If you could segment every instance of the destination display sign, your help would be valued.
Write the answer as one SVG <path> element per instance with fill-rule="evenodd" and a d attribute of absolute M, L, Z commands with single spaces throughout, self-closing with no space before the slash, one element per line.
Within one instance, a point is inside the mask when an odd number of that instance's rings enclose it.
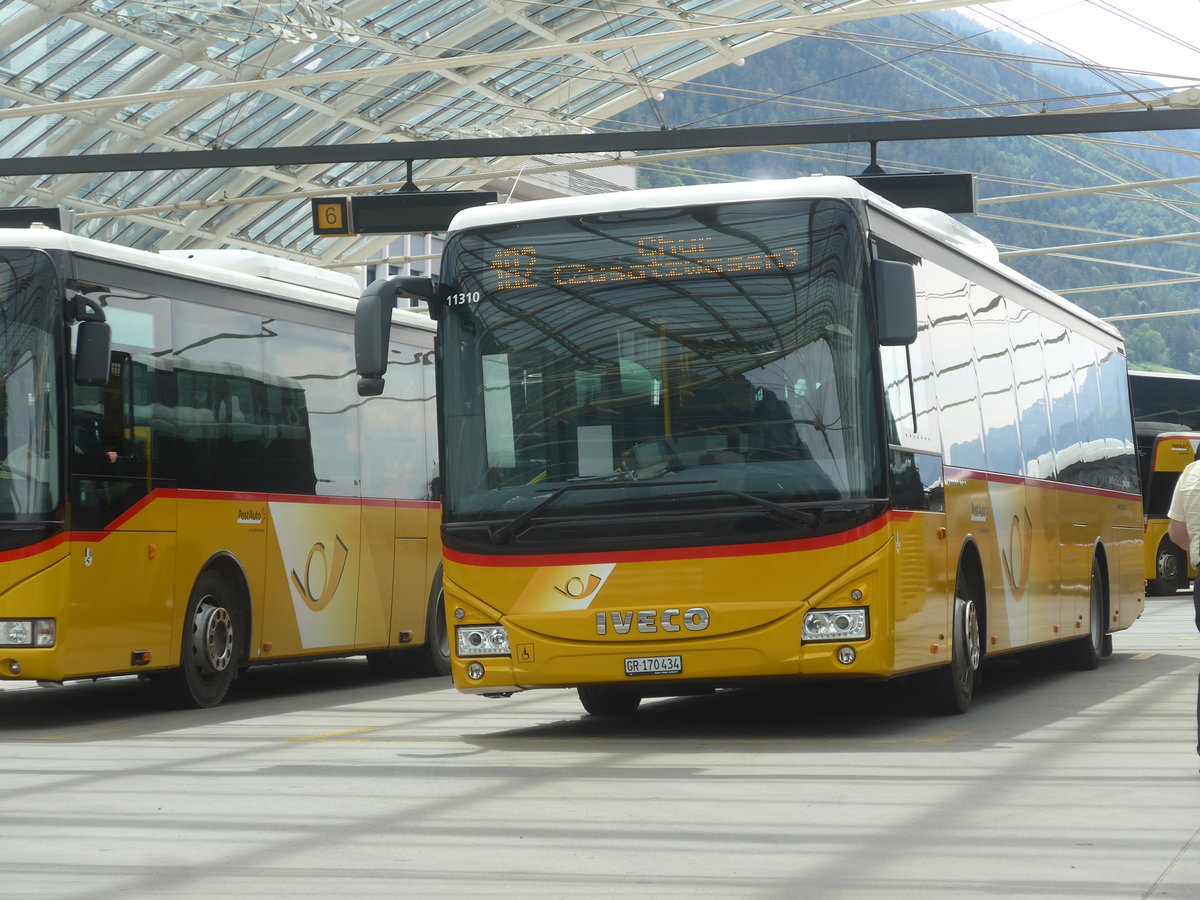
<path fill-rule="evenodd" d="M 607 259 L 562 263 L 562 249 L 557 246 L 551 260 L 542 259 L 537 246 L 531 245 L 496 249 L 489 265 L 496 279 L 494 290 L 500 292 L 550 284 L 556 286 L 591 286 L 685 278 L 707 275 L 731 276 L 759 274 L 799 269 L 807 256 L 804 251 L 788 246 L 750 252 L 728 254 L 717 248 L 718 238 L 714 236 L 667 237 L 661 234 L 637 238 L 637 255 L 630 259 Z"/>

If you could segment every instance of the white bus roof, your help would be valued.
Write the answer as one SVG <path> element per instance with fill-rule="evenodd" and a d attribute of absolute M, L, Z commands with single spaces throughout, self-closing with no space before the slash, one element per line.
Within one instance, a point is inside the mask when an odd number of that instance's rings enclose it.
<path fill-rule="evenodd" d="M 60 250 L 130 267 L 264 294 L 295 302 L 354 314 L 360 290 L 353 277 L 290 260 L 238 249 L 190 250 L 157 253 L 116 245 L 47 228 L 0 229 L 0 247 Z M 430 331 L 435 330 L 435 324 L 424 314 L 398 309 L 393 312 L 393 322 Z"/>
<path fill-rule="evenodd" d="M 941 211 L 921 208 L 903 208 L 862 186 L 851 177 L 816 175 L 802 178 L 717 183 L 598 194 L 472 207 L 456 214 L 446 234 L 471 228 L 535 220 L 701 204 L 747 202 L 757 200 L 827 198 L 859 201 L 916 231 L 933 236 L 945 244 L 974 259 L 1112 338 L 1120 340 L 1119 331 L 1081 307 L 1064 299 L 1001 261 L 996 247 L 989 239 Z"/>
<path fill-rule="evenodd" d="M 450 224 L 449 232 L 483 226 L 531 220 L 670 207 L 692 204 L 744 202 L 759 200 L 825 198 L 855 200 L 889 210 L 892 214 L 905 219 L 917 229 L 934 232 L 945 241 L 994 265 L 999 261 L 998 252 L 991 241 L 944 213 L 930 209 L 903 209 L 845 176 L 811 176 L 803 178 L 719 183 L 588 195 L 473 207 L 458 213 Z"/>

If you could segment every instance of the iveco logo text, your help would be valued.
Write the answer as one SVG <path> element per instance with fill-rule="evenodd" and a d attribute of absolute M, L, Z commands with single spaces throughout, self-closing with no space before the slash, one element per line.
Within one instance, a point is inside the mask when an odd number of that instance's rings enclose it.
<path fill-rule="evenodd" d="M 596 629 L 598 635 L 608 635 L 610 623 L 613 632 L 617 634 L 628 634 L 635 623 L 638 633 L 676 632 L 681 631 L 681 627 L 690 631 L 702 631 L 708 628 L 710 621 L 710 614 L 705 608 L 693 607 L 682 612 L 676 608 L 659 610 L 626 611 L 622 612 L 596 613 Z"/>

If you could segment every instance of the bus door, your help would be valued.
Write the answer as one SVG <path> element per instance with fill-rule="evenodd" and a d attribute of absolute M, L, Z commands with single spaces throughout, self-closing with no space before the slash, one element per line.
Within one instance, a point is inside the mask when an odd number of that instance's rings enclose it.
<path fill-rule="evenodd" d="M 900 671 L 926 667 L 948 660 L 953 586 L 946 572 L 949 568 L 943 460 L 937 436 L 937 409 L 933 391 L 927 322 L 921 314 L 918 339 L 910 346 L 880 348 L 888 412 L 890 485 L 892 505 L 893 618 L 895 630 L 895 668 Z"/>
<path fill-rule="evenodd" d="M 70 428 L 70 482 L 72 543 L 70 609 L 63 618 L 71 633 L 60 635 L 65 653 L 64 670 L 77 673 L 101 673 L 127 670 L 132 666 L 163 664 L 171 657 L 170 615 L 175 555 L 175 500 L 154 498 L 156 463 L 166 461 L 151 432 L 152 411 L 158 404 L 156 370 L 139 362 L 127 352 L 112 352 L 110 374 L 105 386 L 73 386 Z"/>
<path fill-rule="evenodd" d="M 948 567 L 942 459 L 939 454 L 892 445 L 890 449 L 893 521 L 893 585 L 895 633 L 895 667 L 903 671 L 949 660 L 950 599 L 953 586 L 947 577 Z"/>

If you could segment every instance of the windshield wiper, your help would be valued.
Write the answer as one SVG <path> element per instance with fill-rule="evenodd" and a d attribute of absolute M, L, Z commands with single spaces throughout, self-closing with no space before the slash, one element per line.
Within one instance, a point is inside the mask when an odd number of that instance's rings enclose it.
<path fill-rule="evenodd" d="M 569 484 L 556 490 L 537 503 L 527 509 L 499 528 L 489 531 L 489 536 L 494 544 L 504 544 L 516 537 L 525 530 L 536 516 L 560 497 L 569 492 L 575 491 L 619 488 L 660 487 L 662 483 L 628 481 L 622 480 L 597 483 L 583 483 Z M 689 481 L 671 482 L 672 485 L 703 484 L 717 483 L 711 479 L 702 481 Z"/>
<path fill-rule="evenodd" d="M 713 496 L 732 496 L 743 501 L 752 503 L 762 508 L 772 517 L 787 524 L 798 524 L 812 527 L 819 524 L 819 517 L 815 514 L 804 509 L 791 507 L 734 489 L 719 489 L 681 494 L 680 497 Z"/>

